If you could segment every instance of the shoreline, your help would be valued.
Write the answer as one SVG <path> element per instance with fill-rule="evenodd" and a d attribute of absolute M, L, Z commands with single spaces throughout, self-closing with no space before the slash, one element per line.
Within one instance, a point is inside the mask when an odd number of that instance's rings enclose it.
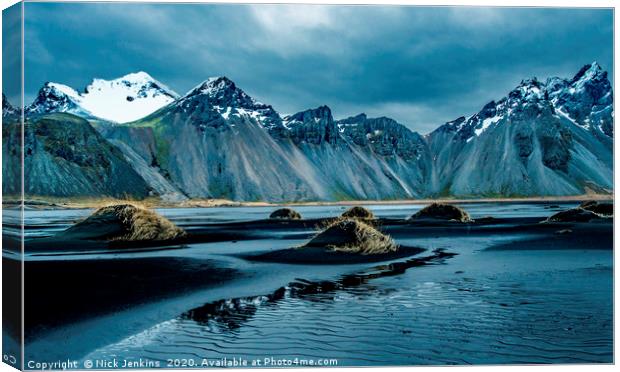
<path fill-rule="evenodd" d="M 492 203 L 525 203 L 580 202 L 592 200 L 613 202 L 614 194 L 584 194 L 569 196 L 548 196 L 505 198 L 480 198 L 476 199 L 462 198 L 438 198 L 386 200 L 358 200 L 324 201 L 278 202 L 254 201 L 249 202 L 235 201 L 224 199 L 193 199 L 176 202 L 163 201 L 158 198 L 150 198 L 142 200 L 128 200 L 109 198 L 45 198 L 33 197 L 25 200 L 24 205 L 25 209 L 92 209 L 110 205 L 129 203 L 152 209 L 199 208 L 210 208 L 225 207 L 229 208 L 242 207 L 270 207 L 293 206 L 343 206 L 386 205 L 423 205 L 435 202 L 457 204 Z M 3 208 L 16 209 L 19 204 L 19 200 L 3 201 Z"/>

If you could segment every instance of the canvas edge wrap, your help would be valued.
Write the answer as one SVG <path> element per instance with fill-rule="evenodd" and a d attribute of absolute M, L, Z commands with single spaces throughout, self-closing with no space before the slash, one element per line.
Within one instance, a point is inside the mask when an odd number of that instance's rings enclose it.
<path fill-rule="evenodd" d="M 4 101 L 2 126 L 3 132 L 2 146 L 3 154 L 2 161 L 3 175 L 12 172 L 14 177 L 4 178 L 2 191 L 3 203 L 2 215 L 3 261 L 2 279 L 3 315 L 2 361 L 9 366 L 23 370 L 24 334 L 23 287 L 24 270 L 23 259 L 23 184 L 24 180 L 23 155 L 24 132 L 23 103 L 23 44 L 24 10 L 23 1 L 2 10 L 3 23 L 3 62 L 3 79 L 2 90 L 8 101 L 16 110 L 11 117 L 4 115 Z"/>

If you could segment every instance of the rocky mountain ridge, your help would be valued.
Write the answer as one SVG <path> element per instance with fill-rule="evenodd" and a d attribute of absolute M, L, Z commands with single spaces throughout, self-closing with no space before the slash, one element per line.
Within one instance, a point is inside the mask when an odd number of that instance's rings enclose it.
<path fill-rule="evenodd" d="M 572 79 L 552 78 L 542 82 L 535 78 L 524 80 L 503 99 L 489 102 L 477 114 L 452 120 L 424 137 L 388 117 L 369 118 L 363 114 L 335 121 L 329 107 L 322 106 L 282 117 L 273 107 L 255 100 L 226 77 L 210 78 L 181 97 L 162 91 L 168 102 L 147 115 L 127 124 L 116 124 L 105 121 L 80 105 L 84 100 L 59 84 L 47 83 L 33 104 L 27 107 L 26 114 L 32 116 L 56 111 L 72 113 L 90 120 L 107 140 L 123 153 L 124 157 L 155 194 L 172 199 L 195 198 L 225 198 L 235 200 L 301 201 L 305 200 L 396 199 L 444 196 L 450 197 L 574 195 L 588 191 L 607 192 L 613 188 L 613 93 L 606 73 L 596 62 L 583 67 Z"/>

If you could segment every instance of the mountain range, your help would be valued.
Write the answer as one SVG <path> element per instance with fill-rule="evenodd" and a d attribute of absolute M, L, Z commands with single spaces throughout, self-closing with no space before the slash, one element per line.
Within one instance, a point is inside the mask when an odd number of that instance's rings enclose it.
<path fill-rule="evenodd" d="M 159 196 L 167 200 L 181 200 L 189 198 L 221 198 L 242 201 L 380 200 L 437 197 L 499 197 L 575 195 L 590 192 L 609 193 L 613 187 L 613 92 L 606 72 L 596 62 L 584 66 L 573 78 L 526 79 L 501 99 L 487 103 L 478 113 L 448 122 L 426 135 L 422 135 L 387 117 L 370 118 L 363 114 L 335 121 L 329 107 L 323 106 L 283 116 L 270 105 L 254 100 L 227 77 L 210 78 L 181 96 L 142 71 L 109 81 L 96 79 L 81 93 L 65 85 L 45 82 L 33 103 L 24 108 L 26 130 L 24 152 L 27 194 L 46 196 Z M 19 111 L 3 97 L 3 142 L 3 155 L 17 161 Z M 3 167 L 4 192 L 10 194 L 18 173 L 10 167 Z"/>

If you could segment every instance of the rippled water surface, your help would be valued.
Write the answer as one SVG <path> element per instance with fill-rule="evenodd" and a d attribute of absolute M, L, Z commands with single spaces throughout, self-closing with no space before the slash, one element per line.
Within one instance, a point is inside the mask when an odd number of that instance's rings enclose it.
<path fill-rule="evenodd" d="M 252 274 L 246 279 L 155 305 L 158 309 L 136 307 L 116 316 L 92 320 L 49 335 L 33 343 L 32 350 L 49 350 L 49 345 L 79 329 L 97 335 L 97 328 L 108 331 L 105 342 L 74 346 L 82 359 L 115 358 L 166 360 L 172 358 L 273 358 L 337 359 L 339 365 L 365 365 L 458 364 L 612 362 L 613 328 L 612 286 L 613 274 L 613 252 L 607 249 L 565 250 L 486 250 L 491 244 L 520 238 L 509 236 L 428 237 L 400 239 L 399 243 L 427 248 L 426 256 L 439 248 L 458 255 L 429 261 L 423 265 L 390 265 L 372 264 L 337 267 L 252 263 L 227 255 L 231 250 L 238 252 L 295 245 L 296 240 L 270 240 L 200 244 L 166 253 L 151 252 L 143 254 L 211 258 L 223 264 Z M 192 220 L 258 219 L 268 211 L 250 207 L 237 214 L 229 208 L 209 215 L 193 210 L 162 211 L 170 218 L 189 226 Z M 547 216 L 549 211 L 538 204 L 471 205 L 472 215 Z M 378 206 L 373 209 L 380 215 L 394 217 L 410 215 L 418 206 Z M 339 214 L 340 207 L 299 207 L 303 215 Z M 77 216 L 57 215 L 58 226 Z M 128 326 L 134 319 L 149 319 L 134 327 Z"/>
<path fill-rule="evenodd" d="M 249 358 L 269 356 L 282 357 L 337 358 L 343 365 L 372 364 L 426 364 L 611 362 L 612 324 L 611 293 L 611 267 L 605 264 L 611 261 L 610 252 L 538 252 L 526 255 L 513 252 L 505 253 L 473 253 L 471 258 L 456 258 L 444 265 L 423 267 L 409 270 L 403 275 L 373 280 L 356 287 L 305 296 L 286 296 L 277 302 L 267 302 L 258 298 L 249 298 L 240 304 L 229 303 L 229 310 L 210 318 L 196 319 L 181 317 L 166 322 L 114 345 L 102 349 L 88 357 L 144 357 L 157 359 L 198 357 L 211 358 L 242 356 Z M 474 266 L 476 259 L 485 261 Z"/>

